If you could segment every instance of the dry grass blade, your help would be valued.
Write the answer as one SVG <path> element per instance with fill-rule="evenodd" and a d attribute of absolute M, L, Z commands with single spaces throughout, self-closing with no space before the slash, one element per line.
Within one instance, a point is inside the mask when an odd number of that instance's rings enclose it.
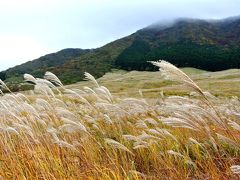
<path fill-rule="evenodd" d="M 0 79 L 0 87 L 2 87 L 4 89 L 9 90 L 7 91 L 12 92 L 10 90 L 4 82 Z M 1 94 L 3 94 L 2 92 Z"/>
<path fill-rule="evenodd" d="M 234 129 L 240 131 L 240 125 L 237 123 L 233 121 L 230 121 L 228 124 Z"/>
<path fill-rule="evenodd" d="M 237 149 L 240 149 L 240 145 L 238 143 L 231 139 L 225 136 L 218 133 L 216 133 L 219 140 L 220 140 L 224 143 L 228 144 Z"/>

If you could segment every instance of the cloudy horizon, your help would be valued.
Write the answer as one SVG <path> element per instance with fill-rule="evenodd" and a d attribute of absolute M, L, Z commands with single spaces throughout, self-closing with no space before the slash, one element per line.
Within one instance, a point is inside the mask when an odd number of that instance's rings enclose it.
<path fill-rule="evenodd" d="M 120 1 L 106 0 L 54 0 L 50 1 L 44 0 L 39 1 L 23 0 L 19 1 L 15 0 L 4 1 L 0 0 L 0 64 L 1 62 L 0 71 L 37 58 L 46 54 L 58 51 L 65 48 L 81 48 L 83 49 L 100 47 L 112 41 L 131 34 L 140 29 L 159 21 L 161 22 L 178 18 L 220 19 L 239 15 L 240 3 L 238 0 L 203 0 L 199 1 L 195 0 L 182 0 L 181 2 L 176 0 L 163 1 L 151 0 L 142 0 L 141 2 L 136 0 L 129 1 L 125 0 Z"/>

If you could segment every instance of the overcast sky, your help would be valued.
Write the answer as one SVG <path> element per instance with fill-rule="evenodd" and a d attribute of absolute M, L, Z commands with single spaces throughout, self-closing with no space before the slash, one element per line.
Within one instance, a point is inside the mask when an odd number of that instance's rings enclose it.
<path fill-rule="evenodd" d="M 157 21 L 162 21 L 169 20 L 180 17 L 185 17 L 218 19 L 233 16 L 240 15 L 240 0 L 0 0 L 0 70 L 2 70 L 39 57 L 48 53 L 55 52 L 64 48 L 94 48 L 99 47 L 107 43 L 135 32 L 135 31 L 153 23 Z"/>

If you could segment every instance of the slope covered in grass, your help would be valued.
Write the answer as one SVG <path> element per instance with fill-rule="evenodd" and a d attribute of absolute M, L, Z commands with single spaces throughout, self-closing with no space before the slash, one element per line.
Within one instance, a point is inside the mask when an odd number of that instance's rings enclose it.
<path fill-rule="evenodd" d="M 143 93 L 145 98 L 154 98 L 159 95 L 162 90 L 165 95 L 187 95 L 188 91 L 180 84 L 176 83 L 172 83 L 171 81 L 164 79 L 159 71 L 155 72 L 139 71 L 133 71 L 113 70 L 113 72 L 107 73 L 102 77 L 98 79 L 101 84 L 109 88 L 112 93 L 121 96 L 125 97 L 129 96 L 140 97 L 139 90 Z M 193 68 L 182 68 L 181 70 L 189 75 L 194 81 L 198 83 L 200 87 L 206 91 L 208 91 L 217 96 L 240 96 L 240 69 L 234 69 L 216 72 L 209 72 Z M 68 86 L 72 88 L 77 88 L 92 85 L 87 82 L 81 82 Z"/>

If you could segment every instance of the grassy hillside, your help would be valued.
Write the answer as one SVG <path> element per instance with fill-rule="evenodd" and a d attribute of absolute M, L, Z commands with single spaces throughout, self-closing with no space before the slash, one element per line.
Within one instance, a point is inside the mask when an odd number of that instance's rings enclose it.
<path fill-rule="evenodd" d="M 2 73 L 5 73 L 5 78 L 9 80 L 11 79 L 9 78 L 18 78 L 25 73 L 31 73 L 32 75 L 39 76 L 43 76 L 46 71 L 52 70 L 57 68 L 68 61 L 72 59 L 80 56 L 90 51 L 91 50 L 76 49 L 68 48 L 70 49 L 65 49 L 58 52 L 49 54 L 41 57 L 35 60 L 29 61 L 25 63 L 14 67 L 9 69 Z"/>
<path fill-rule="evenodd" d="M 164 79 L 159 71 L 155 72 L 139 71 L 130 71 L 130 72 L 122 70 L 115 70 L 106 74 L 102 77 L 98 79 L 99 83 L 109 88 L 112 93 L 118 96 L 127 97 L 129 96 L 134 97 L 140 97 L 139 89 L 145 97 L 150 98 L 154 98 L 159 96 L 161 91 L 166 95 L 186 95 L 190 93 L 180 84 L 169 81 Z M 211 93 L 216 96 L 226 97 L 235 96 L 240 96 L 240 69 L 234 69 L 216 72 L 209 72 L 193 68 L 182 68 L 181 70 L 188 74 L 194 81 L 198 83 L 201 88 Z M 67 86 L 70 88 L 78 88 L 86 86 L 91 86 L 91 84 L 87 82 L 80 82 Z"/>
<path fill-rule="evenodd" d="M 115 67 L 115 60 L 123 50 L 131 45 L 134 38 L 134 35 L 133 35 L 115 41 L 104 46 L 103 47 L 92 50 L 90 52 L 76 58 L 66 63 L 60 67 L 52 71 L 59 76 L 62 80 L 64 83 L 69 84 L 77 82 L 81 80 L 83 80 L 84 76 L 83 75 L 85 71 L 89 72 L 96 77 L 100 77 L 111 70 L 111 69 Z"/>
<path fill-rule="evenodd" d="M 64 83 L 69 84 L 77 82 L 83 79 L 83 72 L 88 71 L 96 77 L 100 77 L 114 68 L 129 70 L 133 70 L 156 71 L 158 69 L 145 61 L 160 59 L 165 59 L 180 67 L 194 67 L 200 69 L 213 71 L 234 68 L 240 68 L 240 18 L 231 18 L 218 21 L 193 20 L 189 19 L 180 19 L 171 24 L 166 26 L 155 24 L 140 30 L 131 35 L 121 39 L 117 40 L 97 49 L 85 50 L 80 50 L 68 49 L 52 54 L 44 56 L 36 60 L 12 68 L 0 73 L 1 79 L 6 78 L 10 82 L 19 81 L 19 77 L 25 73 L 29 73 L 40 77 L 45 71 L 51 71 L 60 77 Z"/>

